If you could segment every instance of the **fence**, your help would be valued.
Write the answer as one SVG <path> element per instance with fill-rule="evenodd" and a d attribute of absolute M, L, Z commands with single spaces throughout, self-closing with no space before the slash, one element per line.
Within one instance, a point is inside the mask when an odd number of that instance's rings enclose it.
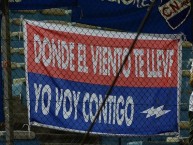
<path fill-rule="evenodd" d="M 10 48 L 11 63 L 3 62 L 3 73 L 4 87 L 11 88 L 11 93 L 8 89 L 4 94 L 4 100 L 5 111 L 5 124 L 1 124 L 1 144 L 5 143 L 5 135 L 8 142 L 13 139 L 14 144 L 32 144 L 51 145 L 70 144 L 125 145 L 184 144 L 188 144 L 189 129 L 188 114 L 189 97 L 192 91 L 190 84 L 190 71 L 192 60 L 192 44 L 181 37 L 181 35 L 176 35 L 140 34 L 135 44 L 132 44 L 138 34 L 112 29 L 71 22 L 71 10 L 66 8 L 59 9 L 31 10 L 9 10 L 9 17 L 10 41 L 6 42 L 3 36 L 2 51 L 3 56 L 2 60 L 6 60 L 10 53 L 6 54 L 6 46 Z M 127 54 L 130 54 L 127 58 L 120 74 L 118 72 Z M 102 104 L 104 105 L 101 112 L 97 113 Z M 117 73 L 120 75 L 114 83 Z M 87 132 L 89 130 L 89 136 L 85 136 Z M 6 117 L 8 112 L 10 116 Z"/>

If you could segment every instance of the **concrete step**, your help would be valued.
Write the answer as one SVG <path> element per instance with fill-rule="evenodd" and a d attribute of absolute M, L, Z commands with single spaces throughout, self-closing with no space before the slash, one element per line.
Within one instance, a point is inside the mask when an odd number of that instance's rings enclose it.
<path fill-rule="evenodd" d="M 60 143 L 77 144 L 81 142 L 83 137 L 83 134 L 69 133 L 58 134 L 56 133 L 36 133 L 36 138 L 41 141 L 40 142 L 45 144 L 46 143 L 53 144 L 57 143 L 58 144 Z M 99 144 L 99 136 L 91 136 L 86 140 L 85 144 Z"/>
<path fill-rule="evenodd" d="M 38 10 L 15 10 L 15 12 L 27 14 L 34 14 L 38 12 Z M 14 12 L 14 11 L 13 10 L 13 12 Z"/>
<path fill-rule="evenodd" d="M 25 140 L 23 139 L 28 140 L 35 139 L 35 133 L 31 131 L 24 131 L 18 130 L 14 130 L 14 139 L 20 139 Z M 4 131 L 0 131 L 0 137 L 5 137 L 6 136 L 6 132 Z"/>
<path fill-rule="evenodd" d="M 70 10 L 61 9 L 57 8 L 54 8 L 50 9 L 45 9 L 41 11 L 42 14 L 47 15 L 51 15 L 62 16 L 71 14 L 72 11 Z"/>
<path fill-rule="evenodd" d="M 23 39 L 23 32 L 11 32 L 10 35 L 11 38 L 16 37 Z"/>
<path fill-rule="evenodd" d="M 180 127 L 180 129 L 185 129 L 189 130 L 189 121 L 180 121 L 179 125 Z"/>
<path fill-rule="evenodd" d="M 22 84 L 26 82 L 26 79 L 24 78 L 19 78 L 17 79 L 13 79 L 13 84 L 20 84 L 21 83 Z"/>
<path fill-rule="evenodd" d="M 21 139 L 20 141 L 20 139 L 16 139 L 15 141 L 14 139 L 14 145 L 40 145 L 40 142 L 39 141 L 35 139 L 29 140 L 25 140 Z M 0 145 L 6 145 L 6 143 L 5 138 L 4 140 L 0 140 Z"/>
<path fill-rule="evenodd" d="M 174 142 L 176 143 L 172 142 L 158 141 L 138 141 L 136 142 L 130 142 L 126 144 L 129 145 L 180 145 L 180 143 L 178 143 Z"/>
<path fill-rule="evenodd" d="M 23 63 L 11 62 L 11 68 L 13 69 L 17 69 L 22 68 L 20 69 L 25 69 L 25 63 Z"/>
<path fill-rule="evenodd" d="M 24 48 L 20 47 L 22 48 L 11 48 L 11 54 L 17 53 L 23 55 L 24 55 Z"/>
<path fill-rule="evenodd" d="M 41 143 L 41 145 L 80 145 L 80 143 Z M 92 144 L 95 145 L 102 145 L 100 144 Z M 86 145 L 92 145 L 90 144 L 83 144 Z M 109 143 L 109 145 L 110 145 L 110 144 Z"/>
<path fill-rule="evenodd" d="M 189 138 L 187 137 L 169 137 L 165 140 L 169 143 L 180 143 L 180 145 L 189 145 Z"/>

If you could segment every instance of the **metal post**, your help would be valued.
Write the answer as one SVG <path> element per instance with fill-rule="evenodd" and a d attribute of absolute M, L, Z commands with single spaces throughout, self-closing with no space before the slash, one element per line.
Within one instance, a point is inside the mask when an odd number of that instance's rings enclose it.
<path fill-rule="evenodd" d="M 3 60 L 2 64 L 3 70 L 4 91 L 4 109 L 5 119 L 6 145 L 13 145 L 14 136 L 13 133 L 13 120 L 12 95 L 12 89 L 11 70 L 11 62 L 10 43 L 10 32 L 9 13 L 8 0 L 2 0 L 2 40 L 2 52 Z"/>
<path fill-rule="evenodd" d="M 191 14 L 191 17 L 190 18 L 191 18 L 191 22 L 192 22 L 191 27 L 192 29 L 191 29 L 192 35 L 193 35 L 193 1 L 192 0 L 189 1 L 191 2 L 191 13 L 190 14 Z M 193 44 L 193 38 L 191 38 L 191 42 Z M 192 37 L 193 37 L 193 36 Z"/>

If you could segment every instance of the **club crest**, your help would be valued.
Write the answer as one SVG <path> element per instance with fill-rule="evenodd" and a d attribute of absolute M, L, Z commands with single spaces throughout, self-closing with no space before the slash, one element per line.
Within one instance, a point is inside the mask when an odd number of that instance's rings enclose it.
<path fill-rule="evenodd" d="M 161 3 L 162 4 L 158 7 L 159 11 L 164 18 L 168 24 L 173 30 L 179 27 L 186 19 L 190 13 L 191 9 L 191 7 L 190 0 L 162 0 Z"/>

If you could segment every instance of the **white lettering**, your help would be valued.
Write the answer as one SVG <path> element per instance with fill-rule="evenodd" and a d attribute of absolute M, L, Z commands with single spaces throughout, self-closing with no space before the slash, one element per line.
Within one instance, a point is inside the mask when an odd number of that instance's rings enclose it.
<path fill-rule="evenodd" d="M 40 95 L 41 92 L 42 84 L 38 85 L 35 83 L 34 84 L 35 94 L 36 98 L 35 109 L 36 114 L 38 110 L 38 103 L 41 93 Z"/>
<path fill-rule="evenodd" d="M 66 89 L 64 93 L 63 108 L 63 115 L 64 119 L 68 119 L 71 115 L 72 111 L 72 95 L 70 90 L 68 89 Z M 68 103 L 68 108 L 67 106 Z"/>
<path fill-rule="evenodd" d="M 77 109 L 80 96 L 80 92 L 77 92 L 77 94 L 74 90 L 73 92 L 74 104 L 75 113 L 74 116 L 74 120 L 78 119 L 77 118 Z"/>
<path fill-rule="evenodd" d="M 81 72 L 88 73 L 88 66 L 86 66 L 86 45 L 80 44 L 78 44 L 78 71 Z"/>
<path fill-rule="evenodd" d="M 56 102 L 55 115 L 58 116 L 58 114 L 62 105 L 63 97 L 63 89 L 60 89 L 60 94 L 59 96 L 59 92 L 58 88 L 55 89 L 56 93 Z"/>
<path fill-rule="evenodd" d="M 125 118 L 127 126 L 130 126 L 131 125 L 133 121 L 134 111 L 134 102 L 132 97 L 130 96 L 128 96 L 126 101 L 125 110 Z M 131 110 L 130 117 L 128 117 L 128 110 L 129 104 L 131 106 L 130 109 Z"/>
<path fill-rule="evenodd" d="M 41 56 L 42 54 L 41 55 L 42 51 L 42 45 L 39 35 L 36 35 L 35 33 L 34 38 L 34 47 L 35 61 L 36 63 L 40 63 Z M 39 47 L 39 52 L 38 49 L 38 45 Z"/>
<path fill-rule="evenodd" d="M 42 95 L 41 93 L 42 98 L 41 102 L 42 106 L 42 112 L 44 115 L 48 115 L 50 109 L 51 99 L 51 89 L 49 85 L 45 85 L 42 90 Z M 46 97 L 47 95 L 47 98 Z M 46 101 L 47 100 L 47 103 Z"/>
<path fill-rule="evenodd" d="M 52 50 L 51 45 L 49 39 L 45 37 L 43 41 L 42 48 L 43 49 L 42 52 L 42 60 L 45 66 L 49 66 L 51 62 L 52 58 Z M 48 58 L 46 58 L 46 52 L 48 53 Z M 47 51 L 46 50 L 47 47 L 49 51 Z"/>
<path fill-rule="evenodd" d="M 88 122 L 89 120 L 89 116 L 86 112 L 86 108 L 89 108 L 87 107 L 86 106 L 86 102 L 90 103 L 89 102 L 89 93 L 86 93 L 83 99 L 83 104 L 82 111 L 85 122 Z"/>

